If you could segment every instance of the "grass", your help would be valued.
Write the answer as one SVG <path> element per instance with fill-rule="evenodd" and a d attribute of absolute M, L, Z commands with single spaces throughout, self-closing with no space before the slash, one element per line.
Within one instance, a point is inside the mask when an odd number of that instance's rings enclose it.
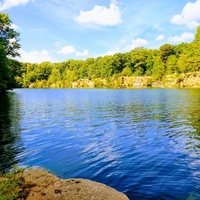
<path fill-rule="evenodd" d="M 30 183 L 26 183 L 22 175 L 24 170 L 26 170 L 23 168 L 13 167 L 13 169 L 11 172 L 1 175 L 0 176 L 0 199 L 3 200 L 9 200 L 26 199 L 30 191 L 30 188 L 34 186 L 34 185 Z"/>

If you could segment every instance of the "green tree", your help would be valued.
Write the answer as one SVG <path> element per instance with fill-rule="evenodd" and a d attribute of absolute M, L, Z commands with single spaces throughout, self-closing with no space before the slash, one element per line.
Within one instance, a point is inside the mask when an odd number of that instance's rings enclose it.
<path fill-rule="evenodd" d="M 113 55 L 112 58 L 112 64 L 111 62 L 113 69 L 113 70 L 115 74 L 120 73 L 121 73 L 124 68 L 125 68 L 125 64 L 126 60 L 125 55 L 121 53 L 117 53 Z"/>
<path fill-rule="evenodd" d="M 154 59 L 153 72 L 152 76 L 153 76 L 154 79 L 160 79 L 164 76 L 165 72 L 165 67 L 163 62 L 160 56 L 156 56 Z"/>
<path fill-rule="evenodd" d="M 35 74 L 38 80 L 46 80 L 48 79 L 50 75 L 52 70 L 51 67 L 52 69 L 51 65 L 53 65 L 49 62 L 44 62 L 40 64 L 39 64 L 36 69 L 35 72 Z"/>
<path fill-rule="evenodd" d="M 149 55 L 149 50 L 148 50 L 144 48 L 136 48 L 130 52 L 129 55 L 129 59 L 128 63 L 126 63 L 130 68 L 134 74 L 134 75 L 139 76 L 140 76 L 144 75 L 146 70 L 147 64 L 147 62 L 146 62 Z"/>
<path fill-rule="evenodd" d="M 178 57 L 185 51 L 189 48 L 189 43 L 186 43 L 184 42 L 179 44 L 175 46 L 174 47 L 175 55 Z"/>
<path fill-rule="evenodd" d="M 122 75 L 125 76 L 131 76 L 132 74 L 132 72 L 130 68 L 129 67 L 125 67 L 122 72 Z"/>
<path fill-rule="evenodd" d="M 106 78 L 112 76 L 114 73 L 113 58 L 113 56 L 108 55 L 106 56 L 105 56 L 99 59 L 98 62 L 98 70 L 100 70 L 101 76 L 101 78 Z"/>
<path fill-rule="evenodd" d="M 0 91 L 3 90 L 5 90 L 7 87 L 7 83 L 6 78 L 8 75 L 7 63 L 6 53 L 2 43 L 0 41 Z"/>
<path fill-rule="evenodd" d="M 176 56 L 174 55 L 170 55 L 167 60 L 166 63 L 166 70 L 167 74 L 172 74 L 176 72 L 179 72 L 178 67 L 178 60 Z"/>
<path fill-rule="evenodd" d="M 200 42 L 200 24 L 196 29 L 195 39 L 194 42 Z"/>
<path fill-rule="evenodd" d="M 196 30 L 195 38 L 194 41 L 190 43 L 186 46 L 183 49 L 182 53 L 179 58 L 178 62 L 179 70 L 183 73 L 199 71 L 200 69 L 200 26 L 198 26 Z"/>
<path fill-rule="evenodd" d="M 158 54 L 159 52 L 159 50 L 150 49 L 149 51 L 148 49 L 148 57 L 146 59 L 146 70 L 145 74 L 149 76 L 153 74 L 153 70 L 155 58 Z"/>
<path fill-rule="evenodd" d="M 19 54 L 18 51 L 20 47 L 19 40 L 19 33 L 16 32 L 12 27 L 12 23 L 8 16 L 8 14 L 4 13 L 0 13 L 0 41 L 2 44 L 5 50 L 7 56 L 15 57 L 20 55 Z"/>
<path fill-rule="evenodd" d="M 19 55 L 18 51 L 20 47 L 19 40 L 19 33 L 16 32 L 12 27 L 12 23 L 8 16 L 8 14 L 2 13 L 0 13 L 0 60 L 1 58 L 0 65 L 0 73 L 1 71 L 0 80 L 0 91 L 2 91 L 13 88 L 14 86 L 14 78 L 16 74 L 15 72 L 16 68 L 16 64 L 20 64 L 18 63 L 13 61 L 9 58 L 13 58 Z"/>
<path fill-rule="evenodd" d="M 165 64 L 166 62 L 168 57 L 171 55 L 175 54 L 174 48 L 173 45 L 169 44 L 165 44 L 161 46 L 159 50 L 160 50 L 160 55 L 161 59 Z"/>

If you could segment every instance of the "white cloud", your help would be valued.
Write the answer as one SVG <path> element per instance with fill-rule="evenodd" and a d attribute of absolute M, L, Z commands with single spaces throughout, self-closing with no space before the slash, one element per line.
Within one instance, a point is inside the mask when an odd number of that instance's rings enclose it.
<path fill-rule="evenodd" d="M 162 41 L 165 37 L 165 36 L 161 34 L 162 35 L 158 35 L 155 40 L 158 41 Z"/>
<path fill-rule="evenodd" d="M 64 46 L 66 47 L 62 47 L 61 50 L 58 51 L 58 54 L 68 55 L 69 54 L 76 53 L 76 49 L 72 46 Z"/>
<path fill-rule="evenodd" d="M 3 0 L 3 3 L 0 3 L 0 11 L 8 10 L 9 8 L 14 7 L 19 5 L 23 5 L 27 4 L 30 0 Z"/>
<path fill-rule="evenodd" d="M 55 47 L 60 48 L 61 47 L 61 43 L 59 42 L 55 42 L 54 45 Z"/>
<path fill-rule="evenodd" d="M 38 63 L 45 62 L 43 61 L 57 62 L 57 60 L 51 57 L 48 51 L 46 50 L 38 51 L 36 50 L 27 52 L 21 49 L 19 52 L 21 56 L 22 57 L 17 58 L 17 60 L 21 62 Z"/>
<path fill-rule="evenodd" d="M 107 54 L 104 55 L 113 55 L 117 53 L 118 53 L 118 52 L 114 50 L 111 50 L 105 53 Z"/>
<path fill-rule="evenodd" d="M 136 39 L 131 41 L 131 43 L 126 45 L 124 48 L 125 51 L 130 51 L 135 48 L 138 47 L 142 47 L 148 44 L 148 41 L 144 39 L 138 38 Z"/>
<path fill-rule="evenodd" d="M 194 34 L 192 33 L 186 32 L 184 33 L 179 36 L 177 36 L 177 35 L 172 37 L 172 36 L 168 38 L 168 41 L 175 43 L 185 42 L 190 40 L 190 41 L 194 39 Z"/>
<path fill-rule="evenodd" d="M 89 54 L 88 50 L 83 50 L 85 51 L 81 52 L 75 49 L 75 47 L 71 46 L 65 46 L 63 47 L 56 53 L 64 55 L 75 54 L 76 56 L 83 57 L 88 55 Z M 54 44 L 58 46 L 56 47 L 59 47 L 60 43 L 56 43 Z"/>
<path fill-rule="evenodd" d="M 11 28 L 17 30 L 21 28 L 15 24 L 11 24 Z"/>
<path fill-rule="evenodd" d="M 83 52 L 79 52 L 79 51 L 76 52 L 76 56 L 83 57 L 88 55 L 89 54 L 88 50 L 84 50 Z"/>
<path fill-rule="evenodd" d="M 185 25 L 189 28 L 192 29 L 197 27 L 200 22 L 200 0 L 195 1 L 197 2 L 191 3 L 193 2 L 188 2 L 183 9 L 181 14 L 178 14 L 172 17 L 171 22 L 178 25 Z"/>
<path fill-rule="evenodd" d="M 109 8 L 108 8 L 104 6 L 95 5 L 95 6 L 92 10 L 88 11 L 82 11 L 81 9 L 79 16 L 77 16 L 76 15 L 75 20 L 80 23 L 93 24 L 100 25 L 111 26 L 116 25 L 122 22 L 120 9 L 119 8 L 116 3 L 116 1 L 112 1 Z"/>

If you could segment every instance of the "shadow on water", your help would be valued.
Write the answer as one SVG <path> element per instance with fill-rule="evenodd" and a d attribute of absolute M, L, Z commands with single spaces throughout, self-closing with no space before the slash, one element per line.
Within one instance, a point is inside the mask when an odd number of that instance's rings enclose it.
<path fill-rule="evenodd" d="M 9 170 L 12 166 L 17 164 L 19 162 L 16 158 L 17 154 L 21 152 L 22 148 L 20 144 L 20 124 L 19 126 L 20 121 L 19 108 L 19 104 L 16 93 L 11 92 L 8 92 L 0 94 L 0 146 L 0 172 L 3 173 Z"/>

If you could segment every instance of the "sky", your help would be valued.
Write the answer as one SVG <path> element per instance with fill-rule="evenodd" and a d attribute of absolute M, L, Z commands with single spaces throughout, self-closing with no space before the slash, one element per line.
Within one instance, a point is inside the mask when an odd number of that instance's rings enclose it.
<path fill-rule="evenodd" d="M 20 33 L 20 41 L 21 47 L 20 51 L 21 57 L 16 59 L 23 62 L 40 63 L 45 61 L 56 62 L 62 62 L 69 59 L 84 60 L 90 57 L 95 57 L 109 55 L 121 52 L 127 52 L 137 47 L 154 48 L 158 49 L 162 45 L 167 43 L 174 44 L 178 44 L 182 42 L 190 42 L 194 39 L 196 27 L 200 24 L 200 0 L 113 0 L 0 0 L 0 12 L 8 13 L 9 17 L 12 22 L 12 26 L 16 31 Z"/>

